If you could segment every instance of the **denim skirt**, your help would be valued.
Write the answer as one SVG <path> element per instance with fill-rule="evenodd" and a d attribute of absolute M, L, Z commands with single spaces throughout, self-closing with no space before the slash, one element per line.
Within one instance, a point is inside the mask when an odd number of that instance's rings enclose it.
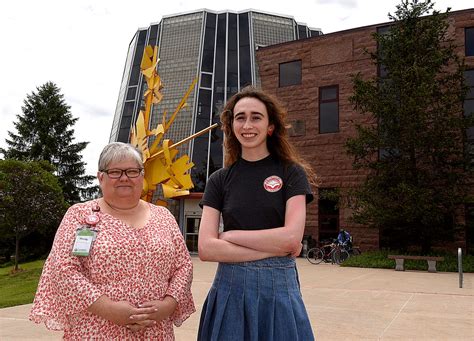
<path fill-rule="evenodd" d="M 294 341 L 298 340 L 305 341 L 315 340 L 308 316 L 301 295 L 295 260 L 289 257 L 273 257 L 256 261 L 236 263 L 219 263 L 214 281 L 202 309 L 198 335 L 198 341 L 218 341 L 223 340 L 248 341 Z"/>

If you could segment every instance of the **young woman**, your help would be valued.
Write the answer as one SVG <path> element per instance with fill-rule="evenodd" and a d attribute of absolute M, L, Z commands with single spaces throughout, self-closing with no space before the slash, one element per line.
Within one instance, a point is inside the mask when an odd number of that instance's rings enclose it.
<path fill-rule="evenodd" d="M 225 135 L 225 167 L 212 174 L 207 184 L 202 202 L 203 210 L 199 234 L 199 255 L 202 260 L 219 262 L 216 276 L 202 310 L 198 340 L 314 340 L 313 332 L 301 296 L 294 257 L 300 253 L 305 224 L 306 206 L 313 198 L 306 174 L 314 176 L 310 168 L 296 156 L 297 154 L 288 141 L 285 123 L 286 113 L 275 99 L 261 91 L 251 88 L 245 88 L 228 101 L 221 116 L 222 128 Z M 220 215 L 223 219 L 223 232 L 219 233 Z"/>

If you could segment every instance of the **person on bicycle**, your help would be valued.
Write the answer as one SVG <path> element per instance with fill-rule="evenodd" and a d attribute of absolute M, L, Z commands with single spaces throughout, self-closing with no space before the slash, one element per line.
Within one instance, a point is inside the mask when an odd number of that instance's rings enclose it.
<path fill-rule="evenodd" d="M 343 247 L 348 251 L 352 249 L 352 237 L 350 234 L 350 233 L 343 229 L 341 229 L 339 233 L 335 242 Z"/>

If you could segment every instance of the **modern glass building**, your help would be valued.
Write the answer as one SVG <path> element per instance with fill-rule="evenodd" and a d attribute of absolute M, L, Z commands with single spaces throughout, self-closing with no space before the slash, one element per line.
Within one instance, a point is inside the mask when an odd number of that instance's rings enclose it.
<path fill-rule="evenodd" d="M 110 141 L 128 142 L 131 123 L 135 121 L 138 113 L 143 104 L 142 98 L 146 85 L 140 73 L 140 64 L 145 45 L 159 45 L 159 57 L 158 72 L 163 82 L 163 101 L 152 109 L 151 122 L 152 128 L 162 121 L 163 112 L 167 112 L 167 118 L 172 114 L 191 83 L 196 77 L 199 81 L 188 99 L 188 107 L 182 110 L 166 135 L 170 139 L 177 142 L 219 120 L 220 111 L 228 98 L 247 85 L 260 85 L 255 53 L 259 47 L 315 36 L 323 34 L 320 29 L 311 29 L 307 25 L 296 22 L 293 17 L 250 10 L 237 12 L 229 11 L 212 11 L 204 9 L 191 12 L 166 16 L 159 22 L 137 31 L 130 44 L 128 52 L 110 137 Z M 195 187 L 193 192 L 202 192 L 210 174 L 223 166 L 222 135 L 221 130 L 215 130 L 181 146 L 180 152 L 187 153 L 196 166 L 192 170 L 192 176 Z M 180 213 L 180 226 L 187 219 L 181 206 Z"/>

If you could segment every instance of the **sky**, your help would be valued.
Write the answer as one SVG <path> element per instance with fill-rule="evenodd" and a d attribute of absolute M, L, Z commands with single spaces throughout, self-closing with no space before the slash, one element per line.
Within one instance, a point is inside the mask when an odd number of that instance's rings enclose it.
<path fill-rule="evenodd" d="M 61 0 L 25 0 L 21 1 L 0 1 L 0 147 L 6 147 L 5 139 L 8 131 L 16 132 L 13 123 L 20 112 L 24 99 L 38 87 L 49 81 L 54 82 L 61 90 L 73 116 L 78 118 L 75 128 L 75 142 L 90 142 L 82 154 L 87 165 L 86 174 L 96 175 L 98 157 L 102 149 L 108 142 L 129 43 L 138 28 L 146 28 L 152 23 L 157 23 L 164 16 L 206 8 L 215 11 L 231 10 L 238 11 L 250 9 L 279 14 L 293 16 L 297 22 L 304 23 L 313 28 L 321 28 L 324 34 L 389 21 L 388 13 L 394 13 L 400 0 L 310 0 L 288 1 L 264 0 L 257 1 L 199 0 L 150 1 L 84 0 L 67 1 Z M 437 0 L 434 8 L 444 12 L 448 6 L 453 10 L 472 8 L 472 0 Z"/>

